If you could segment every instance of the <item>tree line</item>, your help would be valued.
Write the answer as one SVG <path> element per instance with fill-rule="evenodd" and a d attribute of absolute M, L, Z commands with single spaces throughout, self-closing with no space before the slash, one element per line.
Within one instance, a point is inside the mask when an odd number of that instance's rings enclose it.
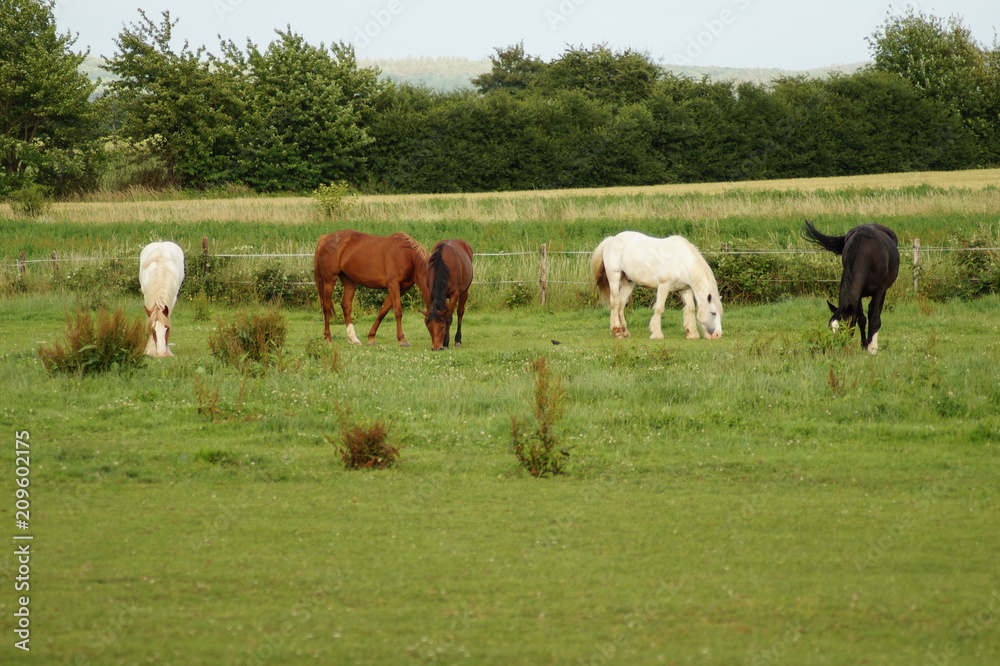
<path fill-rule="evenodd" d="M 156 21 L 140 10 L 138 21 L 122 29 L 107 67 L 115 76 L 102 93 L 77 68 L 86 55 L 73 51 L 74 38 L 56 32 L 52 0 L 0 0 L 0 198 L 27 187 L 42 187 L 59 196 L 100 189 L 180 187 L 197 189 L 236 186 L 261 192 L 304 191 L 341 180 L 369 192 L 469 192 L 847 175 L 900 171 L 960 169 L 1000 164 L 1000 51 L 979 45 L 958 17 L 945 20 L 912 10 L 886 19 L 868 39 L 873 64 L 854 73 L 823 78 L 787 77 L 766 84 L 708 81 L 670 74 L 642 53 L 603 46 L 572 47 L 548 63 L 525 52 L 522 43 L 494 50 L 490 71 L 472 80 L 474 90 L 442 92 L 386 80 L 375 67 L 360 66 L 349 44 L 313 45 L 288 28 L 267 45 L 222 43 L 218 53 L 173 43 L 174 20 L 166 12 Z"/>

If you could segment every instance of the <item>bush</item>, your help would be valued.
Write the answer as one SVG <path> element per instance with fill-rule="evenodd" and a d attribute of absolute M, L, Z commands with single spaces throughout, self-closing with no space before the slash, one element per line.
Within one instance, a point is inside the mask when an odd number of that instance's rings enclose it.
<path fill-rule="evenodd" d="M 512 309 L 529 305 L 533 302 L 533 295 L 526 285 L 522 282 L 516 282 L 510 285 L 505 296 L 504 301 L 507 308 Z"/>
<path fill-rule="evenodd" d="M 534 385 L 533 408 L 535 423 L 533 432 L 527 433 L 528 423 L 511 415 L 512 449 L 520 464 L 531 474 L 536 477 L 565 474 L 563 467 L 564 458 L 569 455 L 567 450 L 556 450 L 560 442 L 554 432 L 556 423 L 561 418 L 566 391 L 559 376 L 554 376 L 544 355 L 535 359 L 531 364 L 531 370 L 534 377 Z"/>
<path fill-rule="evenodd" d="M 10 204 L 14 214 L 26 217 L 38 217 L 46 213 L 52 207 L 51 190 L 48 186 L 36 184 L 29 184 L 13 192 L 10 196 Z"/>
<path fill-rule="evenodd" d="M 228 324 L 220 320 L 218 326 L 207 338 L 211 354 L 227 365 L 237 366 L 244 370 L 254 363 L 267 367 L 275 361 L 283 349 L 287 332 L 287 323 L 276 309 L 265 314 L 250 315 L 245 311 L 238 312 L 233 321 Z"/>
<path fill-rule="evenodd" d="M 40 347 L 38 351 L 40 359 L 47 370 L 52 373 L 60 372 L 85 375 L 141 367 L 145 360 L 145 351 L 148 335 L 146 321 L 140 316 L 130 321 L 123 311 L 117 308 L 112 315 L 106 308 L 98 311 L 96 325 L 90 311 L 77 310 L 73 315 L 68 315 L 64 341 L 57 341 L 50 346 Z"/>
<path fill-rule="evenodd" d="M 356 202 L 356 195 L 351 185 L 343 180 L 325 185 L 321 185 L 313 191 L 313 196 L 320 209 L 326 217 L 333 218 L 342 214 Z"/>
<path fill-rule="evenodd" d="M 327 434 L 326 439 L 337 448 L 346 469 L 385 469 L 396 463 L 399 453 L 399 447 L 393 447 L 387 443 L 389 427 L 377 420 L 367 423 L 359 423 L 351 422 L 349 409 L 337 408 L 340 442 L 336 441 Z"/>
<path fill-rule="evenodd" d="M 253 281 L 258 294 L 261 301 L 266 303 L 279 302 L 291 305 L 308 305 L 316 295 L 316 290 L 310 275 L 304 274 L 297 276 L 285 272 L 284 266 L 280 260 L 273 260 L 266 263 L 253 274 Z"/>

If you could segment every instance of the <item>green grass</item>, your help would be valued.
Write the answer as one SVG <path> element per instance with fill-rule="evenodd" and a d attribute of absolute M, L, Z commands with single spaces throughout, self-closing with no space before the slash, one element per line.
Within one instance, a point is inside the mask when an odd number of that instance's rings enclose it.
<path fill-rule="evenodd" d="M 236 312 L 211 303 L 208 322 L 180 303 L 173 320 L 174 358 L 150 360 L 144 369 L 96 378 L 50 377 L 37 358 L 36 345 L 59 337 L 71 299 L 59 291 L 0 300 L 1 378 L 7 394 L 0 418 L 9 431 L 31 431 L 33 657 L 41 663 L 712 663 L 926 664 L 979 664 L 999 661 L 998 445 L 1000 441 L 1000 297 L 921 305 L 891 292 L 877 356 L 815 344 L 829 314 L 820 299 L 792 299 L 760 307 L 727 307 L 722 341 L 684 340 L 678 309 L 665 313 L 663 342 L 644 339 L 648 309 L 631 312 L 633 339 L 611 340 L 604 308 L 480 310 L 471 297 L 462 348 L 433 354 L 418 315 L 408 310 L 402 322 L 414 347 L 398 348 L 385 321 L 377 346 L 350 347 L 339 318 L 333 327 L 339 367 L 313 351 L 323 325 L 318 309 L 284 309 L 289 331 L 283 357 L 267 371 L 246 377 L 210 357 L 207 340 L 218 319 L 230 320 Z M 533 385 L 528 363 L 543 353 L 569 390 L 557 433 L 571 450 L 566 476 L 539 480 L 520 470 L 510 448 L 510 415 L 530 414 Z M 388 471 L 348 472 L 324 435 L 337 433 L 336 405 L 387 422 L 403 461 Z M 207 392 L 217 392 L 216 416 L 198 412 Z M 12 616 L 16 595 L 0 594 L 0 614 Z M 124 298 L 109 305 L 138 309 L 141 302 Z M 13 556 L 6 555 L 0 567 L 13 572 Z M 13 523 L 13 498 L 3 509 Z"/>

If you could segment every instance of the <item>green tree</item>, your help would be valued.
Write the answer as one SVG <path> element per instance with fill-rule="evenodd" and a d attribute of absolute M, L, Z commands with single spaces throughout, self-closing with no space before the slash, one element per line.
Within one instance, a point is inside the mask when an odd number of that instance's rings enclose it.
<path fill-rule="evenodd" d="M 119 51 L 107 63 L 107 69 L 119 77 L 109 88 L 123 117 L 121 135 L 126 139 L 146 147 L 164 163 L 169 180 L 184 185 L 202 186 L 232 180 L 238 147 L 235 121 L 243 113 L 244 103 L 230 77 L 202 47 L 192 51 L 185 41 L 178 51 L 172 47 L 172 30 L 178 21 L 172 21 L 168 12 L 163 12 L 161 23 L 155 23 L 140 9 L 141 21 L 122 30 L 116 41 Z"/>
<path fill-rule="evenodd" d="M 278 36 L 264 52 L 250 42 L 245 56 L 230 43 L 227 48 L 227 71 L 237 80 L 247 102 L 247 110 L 240 123 L 241 143 L 244 147 L 240 159 L 240 179 L 259 190 L 312 190 L 321 184 L 342 180 L 356 182 L 361 179 L 366 156 L 365 149 L 372 141 L 362 126 L 373 120 L 378 98 L 384 86 L 378 79 L 378 69 L 358 69 L 353 47 L 343 44 L 311 46 L 299 35 L 288 30 L 276 32 Z"/>
<path fill-rule="evenodd" d="M 561 57 L 547 64 L 538 80 L 538 85 L 544 89 L 580 90 L 589 97 L 609 104 L 630 104 L 647 100 L 653 92 L 657 81 L 662 75 L 662 70 L 645 55 L 629 49 L 621 52 L 613 51 L 605 45 L 598 45 L 590 49 L 579 47 L 568 48 Z"/>
<path fill-rule="evenodd" d="M 0 196 L 32 182 L 37 182 L 63 192 L 87 185 L 94 172 L 94 161 L 98 154 L 97 118 L 88 100 L 96 86 L 76 70 L 87 54 L 71 51 L 75 38 L 57 33 L 53 13 L 54 2 L 50 0 L 0 0 Z"/>
<path fill-rule="evenodd" d="M 485 94 L 497 91 L 512 93 L 522 92 L 536 82 L 540 73 L 545 68 L 545 63 L 538 57 L 526 55 L 523 42 L 504 48 L 495 48 L 495 55 L 490 56 L 492 67 L 491 71 L 472 79 L 472 83 L 480 93 Z"/>
<path fill-rule="evenodd" d="M 981 153 L 983 161 L 996 161 L 997 149 L 991 140 L 996 136 L 999 119 L 992 107 L 989 91 L 996 86 L 997 70 L 988 64 L 995 61 L 987 49 L 978 44 L 959 16 L 953 16 L 946 20 L 911 9 L 900 16 L 889 16 L 880 28 L 868 38 L 875 70 L 899 75 L 925 95 L 942 103 L 957 112 L 979 139 Z"/>

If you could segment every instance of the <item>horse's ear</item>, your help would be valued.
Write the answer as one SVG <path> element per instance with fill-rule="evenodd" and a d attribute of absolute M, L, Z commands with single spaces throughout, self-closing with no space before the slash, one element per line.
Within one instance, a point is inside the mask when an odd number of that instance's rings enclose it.
<path fill-rule="evenodd" d="M 828 300 L 827 303 L 829 308 L 831 312 L 835 314 L 837 312 L 837 308 Z"/>
<path fill-rule="evenodd" d="M 151 315 L 152 311 L 151 309 L 147 308 L 144 305 L 145 312 L 146 310 L 147 317 Z"/>
<path fill-rule="evenodd" d="M 425 318 L 428 317 L 429 317 L 429 311 L 420 311 L 420 315 L 421 313 Z"/>
<path fill-rule="evenodd" d="M 164 306 L 162 310 L 164 316 L 169 318 L 170 316 L 170 309 L 168 306 Z"/>

